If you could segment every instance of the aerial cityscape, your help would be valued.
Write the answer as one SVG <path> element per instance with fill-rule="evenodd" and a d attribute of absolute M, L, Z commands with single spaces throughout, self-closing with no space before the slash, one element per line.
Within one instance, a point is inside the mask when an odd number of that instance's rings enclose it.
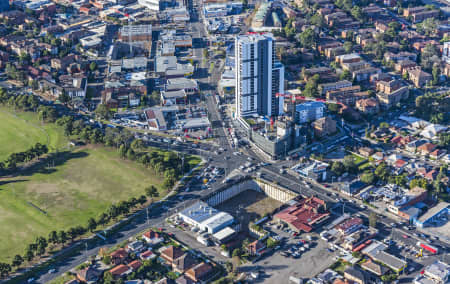
<path fill-rule="evenodd" d="M 0 283 L 101 284 L 192 284 L 196 283 L 357 284 L 385 283 L 450 284 L 450 0 L 83 0 L 0 0 Z"/>

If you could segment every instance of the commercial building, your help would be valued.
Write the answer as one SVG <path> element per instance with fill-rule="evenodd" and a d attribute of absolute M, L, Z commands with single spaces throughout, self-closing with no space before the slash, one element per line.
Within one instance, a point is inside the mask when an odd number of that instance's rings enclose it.
<path fill-rule="evenodd" d="M 312 231 L 314 227 L 328 218 L 330 214 L 326 209 L 326 205 L 325 201 L 315 197 L 310 197 L 299 201 L 295 204 L 274 215 L 274 220 L 283 223 L 287 224 L 291 229 L 297 232 L 303 231 L 308 232 Z"/>
<path fill-rule="evenodd" d="M 424 271 L 423 275 L 428 278 L 435 281 L 435 283 L 449 283 L 447 282 L 450 278 L 450 267 L 449 265 L 445 263 L 440 261 L 437 261 L 432 264 L 426 267 Z"/>
<path fill-rule="evenodd" d="M 204 202 L 200 201 L 180 212 L 177 216 L 186 223 L 194 227 L 198 227 L 202 231 L 206 231 L 212 234 L 220 231 L 234 222 L 234 218 L 229 214 L 225 212 L 218 211 L 218 210 L 210 206 Z"/>
<path fill-rule="evenodd" d="M 151 41 L 152 39 L 152 26 L 150 25 L 125 25 L 120 28 L 119 33 L 119 40 L 126 42 L 145 41 Z"/>
<path fill-rule="evenodd" d="M 284 66 L 275 59 L 275 42 L 272 34 L 250 34 L 236 37 L 235 45 L 237 85 L 236 90 L 236 109 L 238 118 L 256 115 L 275 116 L 282 114 L 283 97 L 276 97 L 276 93 L 284 93 Z"/>
<path fill-rule="evenodd" d="M 301 104 L 296 105 L 295 117 L 295 121 L 300 124 L 309 122 L 314 121 L 323 117 L 324 115 L 325 104 L 321 102 L 317 102 L 311 101 L 310 102 L 306 102 Z"/>
<path fill-rule="evenodd" d="M 160 11 L 160 1 L 158 0 L 138 0 L 138 3 L 143 6 L 153 11 Z"/>
<path fill-rule="evenodd" d="M 433 224 L 437 224 L 440 222 L 446 222 L 447 219 L 450 212 L 450 204 L 446 202 L 441 202 L 431 208 L 417 220 L 416 219 L 415 223 L 417 226 L 422 228 L 428 226 L 432 226 Z"/>

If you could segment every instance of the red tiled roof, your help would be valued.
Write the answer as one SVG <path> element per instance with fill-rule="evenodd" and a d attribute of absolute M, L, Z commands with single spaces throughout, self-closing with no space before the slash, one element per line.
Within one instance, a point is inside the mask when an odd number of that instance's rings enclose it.
<path fill-rule="evenodd" d="M 160 238 L 161 237 L 159 233 L 153 231 L 149 231 L 147 232 L 146 232 L 142 235 L 145 236 L 147 238 L 152 239 L 156 238 Z"/>
<path fill-rule="evenodd" d="M 406 163 L 406 161 L 399 159 L 395 162 L 395 167 L 399 168 L 403 167 Z"/>
<path fill-rule="evenodd" d="M 140 257 L 143 258 L 147 258 L 153 255 L 153 252 L 149 250 L 147 251 L 146 251 L 142 253 L 141 253 Z"/>
<path fill-rule="evenodd" d="M 121 264 L 111 269 L 110 272 L 113 276 L 119 276 L 123 274 L 129 270 L 129 267 L 125 265 Z"/>
<path fill-rule="evenodd" d="M 182 249 L 172 246 L 170 246 L 165 250 L 161 252 L 161 255 L 166 259 L 172 261 L 178 258 L 184 254 L 184 252 Z"/>
<path fill-rule="evenodd" d="M 325 202 L 315 197 L 306 199 L 302 199 L 299 203 L 289 207 L 273 216 L 293 226 L 298 230 L 302 230 L 308 232 L 312 231 L 312 226 L 316 223 L 329 216 L 330 214 L 329 212 L 319 213 L 320 208 L 325 205 Z"/>
<path fill-rule="evenodd" d="M 123 248 L 121 248 L 111 253 L 110 256 L 113 258 L 126 258 L 128 255 L 127 251 Z"/>
<path fill-rule="evenodd" d="M 133 271 L 135 271 L 142 265 L 141 261 L 137 260 L 135 260 L 128 264 L 128 265 Z"/>

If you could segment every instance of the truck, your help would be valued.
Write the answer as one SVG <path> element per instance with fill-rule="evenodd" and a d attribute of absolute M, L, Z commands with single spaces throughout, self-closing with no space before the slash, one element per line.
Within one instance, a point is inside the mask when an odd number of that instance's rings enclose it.
<path fill-rule="evenodd" d="M 420 241 L 418 241 L 416 245 L 433 254 L 437 254 L 438 252 L 438 248 L 437 248 L 433 246 Z"/>

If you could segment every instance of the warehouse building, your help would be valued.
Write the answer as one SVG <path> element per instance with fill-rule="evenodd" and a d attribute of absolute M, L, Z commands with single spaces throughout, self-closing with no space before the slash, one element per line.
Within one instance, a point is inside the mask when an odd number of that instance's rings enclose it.
<path fill-rule="evenodd" d="M 210 206 L 204 202 L 200 201 L 182 211 L 178 215 L 178 217 L 191 226 L 199 228 L 202 231 L 206 231 L 212 234 L 220 231 L 234 222 L 234 218 L 229 214 L 225 212 L 218 211 L 218 210 Z"/>

